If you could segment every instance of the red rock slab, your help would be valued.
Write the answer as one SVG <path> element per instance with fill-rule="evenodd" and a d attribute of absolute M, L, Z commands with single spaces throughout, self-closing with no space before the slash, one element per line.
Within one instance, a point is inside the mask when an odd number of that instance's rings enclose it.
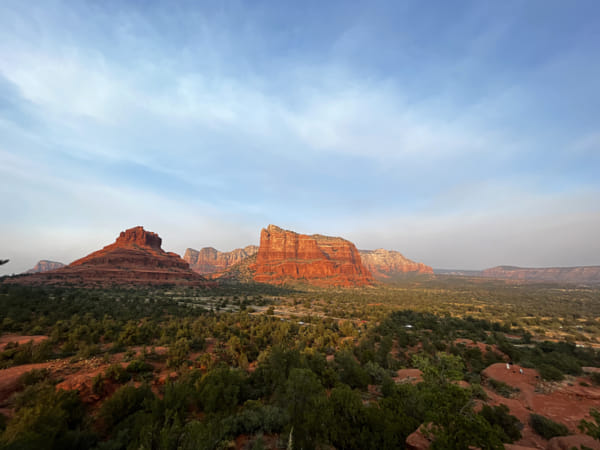
<path fill-rule="evenodd" d="M 0 337 L 0 351 L 3 351 L 8 344 L 14 342 L 18 343 L 19 345 L 26 344 L 32 341 L 34 345 L 38 344 L 48 339 L 48 336 L 40 335 L 22 336 L 24 335 L 4 335 Z"/>
<path fill-rule="evenodd" d="M 570 450 L 573 448 L 579 449 L 583 446 L 587 447 L 593 450 L 600 450 L 600 441 L 595 439 L 590 436 L 586 435 L 579 434 L 577 435 L 565 436 L 557 437 L 550 439 L 548 443 L 547 450 Z"/>
<path fill-rule="evenodd" d="M 405 443 L 405 448 L 409 450 L 426 450 L 430 448 L 432 442 L 425 434 L 425 429 L 429 426 L 423 423 L 419 428 L 408 436 Z"/>

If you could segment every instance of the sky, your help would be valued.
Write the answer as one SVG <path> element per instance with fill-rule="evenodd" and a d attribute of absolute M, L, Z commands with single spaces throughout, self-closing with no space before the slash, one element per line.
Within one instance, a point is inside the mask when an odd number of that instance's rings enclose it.
<path fill-rule="evenodd" d="M 504 264 L 534 267 L 600 264 L 600 3 L 595 0 L 561 1 L 309 1 L 41 1 L 0 1 L 0 259 L 10 259 L 0 274 L 20 273 L 44 258 L 67 263 L 113 242 L 121 231 L 139 224 L 163 237 L 163 249 L 183 254 L 186 248 L 214 247 L 223 251 L 259 242 L 260 229 L 270 224 L 308 234 L 317 233 L 345 237 L 362 249 L 388 248 L 437 268 L 478 269 Z"/>

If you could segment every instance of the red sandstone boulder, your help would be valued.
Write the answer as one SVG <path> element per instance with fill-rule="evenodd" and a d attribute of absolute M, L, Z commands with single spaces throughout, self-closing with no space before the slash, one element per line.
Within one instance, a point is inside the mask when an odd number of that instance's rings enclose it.
<path fill-rule="evenodd" d="M 8 282 L 24 284 L 65 284 L 90 285 L 130 284 L 165 284 L 208 285 L 207 280 L 190 269 L 188 264 L 177 254 L 170 252 L 166 252 L 161 248 L 162 240 L 156 233 L 149 232 L 139 226 L 127 230 L 121 233 L 114 243 L 73 262 L 69 266 L 48 272 L 10 278 Z"/>
<path fill-rule="evenodd" d="M 250 245 L 243 248 L 239 248 L 228 252 L 221 252 L 211 247 L 204 248 L 199 251 L 189 248 L 185 252 L 183 259 L 189 263 L 191 269 L 200 274 L 208 274 L 222 272 L 231 267 L 254 255 L 258 252 L 259 247 L 254 245 Z"/>
<path fill-rule="evenodd" d="M 356 286 L 372 284 L 372 275 L 362 264 L 360 255 L 353 243 L 342 238 L 319 235 L 305 235 L 282 229 L 273 225 L 269 226 L 261 231 L 260 245 L 256 258 L 256 262 L 249 267 L 254 273 L 254 281 L 275 284 L 280 284 L 290 281 L 298 280 L 317 285 L 330 286 Z"/>
<path fill-rule="evenodd" d="M 400 252 L 381 249 L 375 250 L 360 250 L 359 252 L 364 266 L 372 273 L 375 278 L 380 278 L 385 279 L 397 274 L 406 273 L 433 274 L 433 269 L 425 264 L 415 262 L 404 257 Z"/>

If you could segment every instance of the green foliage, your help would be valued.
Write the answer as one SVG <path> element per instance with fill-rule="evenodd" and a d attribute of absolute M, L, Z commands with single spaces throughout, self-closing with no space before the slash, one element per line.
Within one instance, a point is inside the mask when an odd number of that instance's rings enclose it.
<path fill-rule="evenodd" d="M 128 385 L 120 387 L 109 399 L 103 403 L 99 413 L 99 418 L 101 419 L 106 430 L 110 430 L 128 417 L 145 410 L 146 402 L 153 399 L 154 395 L 148 386 L 144 385 L 138 388 Z"/>
<path fill-rule="evenodd" d="M 507 398 L 511 398 L 512 396 L 520 391 L 518 388 L 514 388 L 507 384 L 501 381 L 491 378 L 488 379 L 489 386 L 497 393 Z"/>
<path fill-rule="evenodd" d="M 0 442 L 11 448 L 33 448 L 44 449 L 77 448 L 72 446 L 73 441 L 84 441 L 93 445 L 96 439 L 92 432 L 79 433 L 84 415 L 84 409 L 76 391 L 57 391 L 50 383 L 39 383 L 28 387 L 15 400 L 16 411 L 15 415 L 8 423 L 1 437 Z"/>
<path fill-rule="evenodd" d="M 242 399 L 242 389 L 244 384 L 245 378 L 244 374 L 239 370 L 233 369 L 226 367 L 220 367 L 210 371 L 197 382 L 197 388 L 199 393 L 200 403 L 203 410 L 210 413 L 225 412 L 231 412 L 236 408 Z"/>
<path fill-rule="evenodd" d="M 485 419 L 489 423 L 494 427 L 498 427 L 501 431 L 500 435 L 502 442 L 511 443 L 520 439 L 521 439 L 521 430 L 523 426 L 516 417 L 509 414 L 509 409 L 506 405 L 502 404 L 501 405 L 492 407 L 488 405 L 484 405 L 480 413 Z"/>
<path fill-rule="evenodd" d="M 138 360 L 134 360 L 129 363 L 126 369 L 127 372 L 132 373 L 138 374 L 140 373 L 149 372 L 153 370 L 153 366 L 150 364 L 145 362 L 145 361 L 137 359 Z"/>
<path fill-rule="evenodd" d="M 565 425 L 555 422 L 548 418 L 538 414 L 530 414 L 530 424 L 532 428 L 535 432 L 541 436 L 546 439 L 550 439 L 553 437 L 561 436 L 565 436 L 569 434 L 569 430 Z"/>
<path fill-rule="evenodd" d="M 421 354 L 415 354 L 413 357 L 413 365 L 418 368 L 423 372 L 423 378 L 426 383 L 444 384 L 450 381 L 457 381 L 463 378 L 464 365 L 461 358 L 458 356 L 442 352 L 440 352 L 431 357 Z"/>
<path fill-rule="evenodd" d="M 292 369 L 285 385 L 283 394 L 280 400 L 280 404 L 287 409 L 294 432 L 294 448 L 312 449 L 325 438 L 327 431 L 324 424 L 323 417 L 327 417 L 327 398 L 323 387 L 314 373 L 308 369 Z"/>
<path fill-rule="evenodd" d="M 33 369 L 30 371 L 25 373 L 19 377 L 18 381 L 19 387 L 23 388 L 39 383 L 49 378 L 51 372 L 47 369 Z"/>
<path fill-rule="evenodd" d="M 591 409 L 590 414 L 594 420 L 594 422 L 583 420 L 582 419 L 578 427 L 580 430 L 582 432 L 589 435 L 598 440 L 600 440 L 600 411 L 596 409 Z"/>
<path fill-rule="evenodd" d="M 121 384 L 126 382 L 131 379 L 131 374 L 124 368 L 123 368 L 121 364 L 113 364 L 107 368 L 104 372 L 104 378 L 113 382 Z"/>
<path fill-rule="evenodd" d="M 367 372 L 360 365 L 353 354 L 349 351 L 342 351 L 335 354 L 335 361 L 338 371 L 340 381 L 353 388 L 357 388 L 364 389 L 369 384 L 370 378 Z"/>

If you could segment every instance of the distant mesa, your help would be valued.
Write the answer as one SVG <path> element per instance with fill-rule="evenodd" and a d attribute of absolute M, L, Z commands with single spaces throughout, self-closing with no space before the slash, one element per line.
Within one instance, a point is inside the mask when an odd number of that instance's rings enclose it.
<path fill-rule="evenodd" d="M 64 263 L 47 260 L 41 260 L 32 268 L 25 272 L 27 274 L 47 272 L 61 268 L 66 266 Z"/>
<path fill-rule="evenodd" d="M 243 248 L 239 248 L 228 252 L 222 252 L 210 247 L 203 248 L 199 251 L 190 248 L 186 249 L 183 259 L 189 263 L 191 269 L 202 275 L 222 272 L 252 256 L 258 252 L 259 247 L 254 245 L 250 245 Z"/>
<path fill-rule="evenodd" d="M 374 281 L 368 269 L 362 264 L 360 254 L 353 243 L 342 238 L 319 235 L 306 235 L 282 229 L 274 225 L 269 225 L 266 229 L 262 229 L 259 249 L 256 255 L 256 262 L 249 267 L 253 274 L 254 281 L 272 284 L 282 284 L 292 281 L 299 281 L 322 286 L 340 286 L 347 287 L 369 285 Z"/>
<path fill-rule="evenodd" d="M 208 282 L 205 278 L 191 270 L 188 264 L 177 254 L 170 252 L 166 252 L 161 248 L 162 240 L 158 234 L 146 231 L 143 227 L 139 226 L 127 230 L 121 233 L 114 243 L 73 262 L 67 266 L 47 272 L 43 272 L 9 278 L 8 282 L 24 284 L 51 284 L 98 285 L 102 286 L 115 284 L 126 285 L 145 285 L 168 284 L 205 286 L 215 284 Z"/>
<path fill-rule="evenodd" d="M 481 273 L 483 277 L 511 280 L 538 282 L 563 283 L 586 284 L 600 284 L 600 266 L 557 267 L 545 268 L 524 268 L 512 266 L 497 266 L 497 267 L 486 269 Z"/>
<path fill-rule="evenodd" d="M 403 256 L 400 252 L 382 249 L 375 250 L 359 250 L 360 255 L 364 266 L 372 273 L 375 278 L 382 280 L 386 280 L 395 275 L 408 273 L 423 274 L 433 274 L 433 269 L 425 264 L 413 261 Z"/>

